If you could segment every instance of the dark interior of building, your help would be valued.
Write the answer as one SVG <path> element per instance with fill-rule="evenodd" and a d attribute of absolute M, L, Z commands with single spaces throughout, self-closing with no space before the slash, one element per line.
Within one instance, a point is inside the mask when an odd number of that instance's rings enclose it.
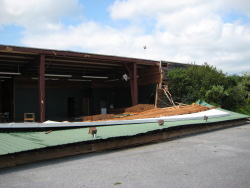
<path fill-rule="evenodd" d="M 161 75 L 159 71 L 159 62 L 155 61 L 140 59 L 101 55 L 65 51 L 49 50 L 9 46 L 0 45 L 0 113 L 8 112 L 10 121 L 22 122 L 24 117 L 24 113 L 34 113 L 37 121 L 52 120 L 59 121 L 68 120 L 73 121 L 78 117 L 89 115 L 113 112 L 111 109 L 127 107 L 137 104 L 154 104 L 155 93 L 156 85 L 159 81 Z M 43 112 L 45 119 L 41 119 Z"/>

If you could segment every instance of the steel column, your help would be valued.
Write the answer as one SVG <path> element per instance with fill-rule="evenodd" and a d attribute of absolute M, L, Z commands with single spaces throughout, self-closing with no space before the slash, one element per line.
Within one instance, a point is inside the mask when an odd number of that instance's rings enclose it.
<path fill-rule="evenodd" d="M 135 63 L 133 63 L 133 91 L 132 89 L 133 93 L 133 98 L 132 96 L 133 100 L 133 105 L 137 105 L 138 103 L 138 88 L 137 73 L 137 64 Z"/>
<path fill-rule="evenodd" d="M 133 106 L 134 104 L 134 85 L 132 77 L 134 77 L 131 75 L 133 74 L 129 75 L 130 79 L 130 83 L 131 97 L 131 102 Z"/>
<path fill-rule="evenodd" d="M 137 72 L 137 64 L 134 62 L 131 66 L 131 64 L 129 65 L 125 64 L 125 66 L 127 70 L 129 73 L 130 82 L 131 96 L 132 104 L 133 106 L 137 104 L 138 104 L 138 89 Z"/>
<path fill-rule="evenodd" d="M 44 122 L 45 120 L 45 56 L 44 54 L 40 54 L 39 69 L 39 73 L 38 71 L 39 77 L 39 88 L 38 86 L 39 92 L 39 108 L 40 122 Z"/>

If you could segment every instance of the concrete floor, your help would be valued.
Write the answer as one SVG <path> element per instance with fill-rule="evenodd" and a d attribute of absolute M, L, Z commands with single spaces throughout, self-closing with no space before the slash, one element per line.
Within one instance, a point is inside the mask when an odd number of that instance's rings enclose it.
<path fill-rule="evenodd" d="M 223 187 L 228 188 L 232 187 L 250 188 L 250 123 L 236 127 L 184 137 L 163 143 L 153 144 L 117 150 L 81 155 L 31 164 L 5 169 L 0 169 L 0 187 L 6 188 L 11 187 L 85 187 L 126 187 L 130 188 L 135 187 L 193 187 L 191 188 L 200 187 Z"/>

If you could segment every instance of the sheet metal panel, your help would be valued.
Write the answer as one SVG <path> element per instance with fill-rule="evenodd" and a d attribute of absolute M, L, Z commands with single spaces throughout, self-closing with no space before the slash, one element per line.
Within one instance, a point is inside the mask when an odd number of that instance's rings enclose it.
<path fill-rule="evenodd" d="M 101 126 L 119 125 L 130 124 L 135 124 L 152 123 L 157 122 L 157 121 L 162 119 L 169 122 L 174 121 L 182 121 L 198 119 L 203 119 L 205 115 L 210 119 L 210 118 L 214 118 L 228 116 L 230 115 L 230 113 L 221 111 L 221 110 L 216 109 L 212 109 L 206 111 L 189 114 L 180 115 L 172 116 L 166 116 L 155 118 L 134 119 L 132 120 L 114 120 L 102 121 L 82 122 L 73 122 L 63 123 L 59 122 L 31 123 L 8 123 L 2 124 L 1 123 L 0 128 L 48 128 L 69 127 L 82 127 Z"/>
<path fill-rule="evenodd" d="M 20 132 L 4 133 L 0 133 L 0 155 L 5 155 L 7 154 L 19 152 L 31 150 L 67 144 L 93 140 L 92 135 L 88 134 L 89 128 L 80 128 L 76 129 L 60 130 L 53 131 L 46 135 L 46 131 L 34 132 Z M 97 127 L 97 140 L 108 139 L 108 138 L 124 136 L 132 136 L 152 131 L 159 130 L 182 125 L 191 124 L 201 124 L 207 125 L 205 120 L 199 119 L 195 119 L 197 120 L 177 121 L 165 122 L 164 126 L 159 126 L 157 122 L 152 123 L 138 124 L 127 124 L 121 125 L 107 126 Z M 226 111 L 230 113 L 230 116 L 226 116 L 217 118 L 212 118 L 208 119 L 209 123 L 229 120 L 240 119 L 250 117 L 248 116 L 232 112 Z"/>

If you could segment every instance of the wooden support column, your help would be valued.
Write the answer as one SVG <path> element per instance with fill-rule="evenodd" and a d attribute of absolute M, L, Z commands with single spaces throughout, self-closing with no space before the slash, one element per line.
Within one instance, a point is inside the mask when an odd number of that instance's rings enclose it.
<path fill-rule="evenodd" d="M 39 110 L 40 122 L 44 122 L 45 120 L 45 55 L 43 54 L 40 55 L 39 68 L 39 73 L 38 71 L 39 79 L 39 88 L 38 86 L 39 92 Z"/>

